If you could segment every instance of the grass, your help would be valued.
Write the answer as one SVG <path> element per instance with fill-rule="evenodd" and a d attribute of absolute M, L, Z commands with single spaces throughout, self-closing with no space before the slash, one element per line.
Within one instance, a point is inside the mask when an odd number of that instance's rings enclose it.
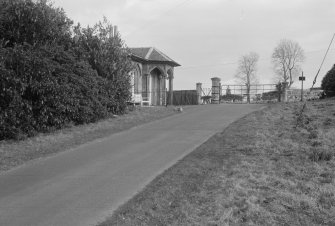
<path fill-rule="evenodd" d="M 264 110 L 253 113 L 232 124 L 224 131 L 214 136 L 194 151 L 158 177 L 142 191 L 114 212 L 112 216 L 99 225 L 255 225 L 335 225 L 335 99 L 324 101 L 308 102 L 304 112 L 300 115 L 301 103 L 281 104 L 270 106 Z"/>
<path fill-rule="evenodd" d="M 78 126 L 71 126 L 68 128 L 56 131 L 52 133 L 44 134 L 40 134 L 34 137 L 19 141 L 0 141 L 0 172 L 3 172 L 25 163 L 29 161 L 49 156 L 59 152 L 61 152 L 85 143 L 101 138 L 106 137 L 112 134 L 155 120 L 175 114 L 173 107 L 148 107 L 146 108 L 136 108 L 136 110 L 132 111 L 125 115 L 115 117 L 100 121 L 96 123 L 89 124 Z"/>

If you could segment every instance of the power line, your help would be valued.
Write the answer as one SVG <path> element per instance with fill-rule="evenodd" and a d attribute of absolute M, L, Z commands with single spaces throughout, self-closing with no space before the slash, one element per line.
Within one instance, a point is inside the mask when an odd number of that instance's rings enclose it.
<path fill-rule="evenodd" d="M 319 69 L 314 79 L 313 84 L 311 88 L 313 88 L 316 82 L 316 80 L 318 76 L 322 66 L 328 53 L 330 48 L 335 36 L 335 33 L 334 33 L 330 43 L 326 52 L 323 59 Z"/>

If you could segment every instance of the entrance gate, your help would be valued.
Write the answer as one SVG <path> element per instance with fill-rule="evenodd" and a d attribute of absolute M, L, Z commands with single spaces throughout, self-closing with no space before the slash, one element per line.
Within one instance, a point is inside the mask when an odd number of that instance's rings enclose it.
<path fill-rule="evenodd" d="M 219 103 L 248 103 L 248 95 L 251 103 L 260 103 L 275 102 L 280 101 L 281 92 L 277 84 L 254 84 L 250 86 L 249 93 L 246 85 L 228 85 L 224 84 L 224 85 L 220 84 L 219 93 Z M 217 95 L 217 89 L 215 90 L 215 94 L 213 94 L 213 88 L 198 87 L 198 92 L 200 104 L 206 104 L 213 103 L 212 98 L 213 100 L 213 95 Z"/>
<path fill-rule="evenodd" d="M 248 89 L 246 85 L 221 85 L 221 88 L 220 103 L 227 102 L 247 103 L 249 98 L 250 102 L 251 103 L 274 102 L 279 101 L 280 99 L 280 93 L 276 84 L 253 84 L 255 85 L 250 85 L 249 90 L 248 92 Z"/>

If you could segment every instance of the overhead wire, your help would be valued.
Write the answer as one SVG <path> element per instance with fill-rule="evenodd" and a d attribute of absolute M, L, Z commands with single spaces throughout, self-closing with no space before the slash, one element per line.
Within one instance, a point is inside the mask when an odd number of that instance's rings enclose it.
<path fill-rule="evenodd" d="M 332 38 L 330 42 L 326 52 L 321 63 L 321 64 L 315 77 L 313 83 L 311 87 L 311 89 L 313 88 L 316 82 L 316 80 L 322 67 L 327 55 L 328 55 L 329 50 L 333 42 L 335 35 L 335 33 L 334 33 Z M 306 108 L 307 103 L 305 99 L 304 102 L 304 103 L 301 110 L 300 111 L 299 115 L 298 115 L 295 127 L 296 128 L 298 127 L 299 123 L 300 122 L 302 117 L 303 117 L 303 113 Z M 303 97 L 301 97 L 302 99 L 303 99 Z M 304 100 L 302 100 L 300 100 L 302 101 Z"/>
<path fill-rule="evenodd" d="M 319 69 L 313 81 L 312 87 L 310 88 L 313 88 L 316 82 L 316 80 L 319 74 L 325 60 L 331 46 L 333 42 L 335 35 L 335 33 L 334 33 L 330 43 L 326 52 L 323 59 Z"/>

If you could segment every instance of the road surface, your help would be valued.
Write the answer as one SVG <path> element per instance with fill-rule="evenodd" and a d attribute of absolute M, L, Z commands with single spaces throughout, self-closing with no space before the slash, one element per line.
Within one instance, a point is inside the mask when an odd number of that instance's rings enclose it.
<path fill-rule="evenodd" d="M 155 177 L 216 133 L 222 130 L 232 122 L 252 111 L 260 109 L 261 105 L 208 105 L 192 107 L 179 114 L 125 131 L 81 146 L 75 149 L 60 153 L 52 157 L 32 162 L 0 175 L 0 225 L 49 226 L 58 225 L 62 226 L 71 225 L 94 225 L 98 222 L 103 220 L 114 210 L 140 190 Z"/>

